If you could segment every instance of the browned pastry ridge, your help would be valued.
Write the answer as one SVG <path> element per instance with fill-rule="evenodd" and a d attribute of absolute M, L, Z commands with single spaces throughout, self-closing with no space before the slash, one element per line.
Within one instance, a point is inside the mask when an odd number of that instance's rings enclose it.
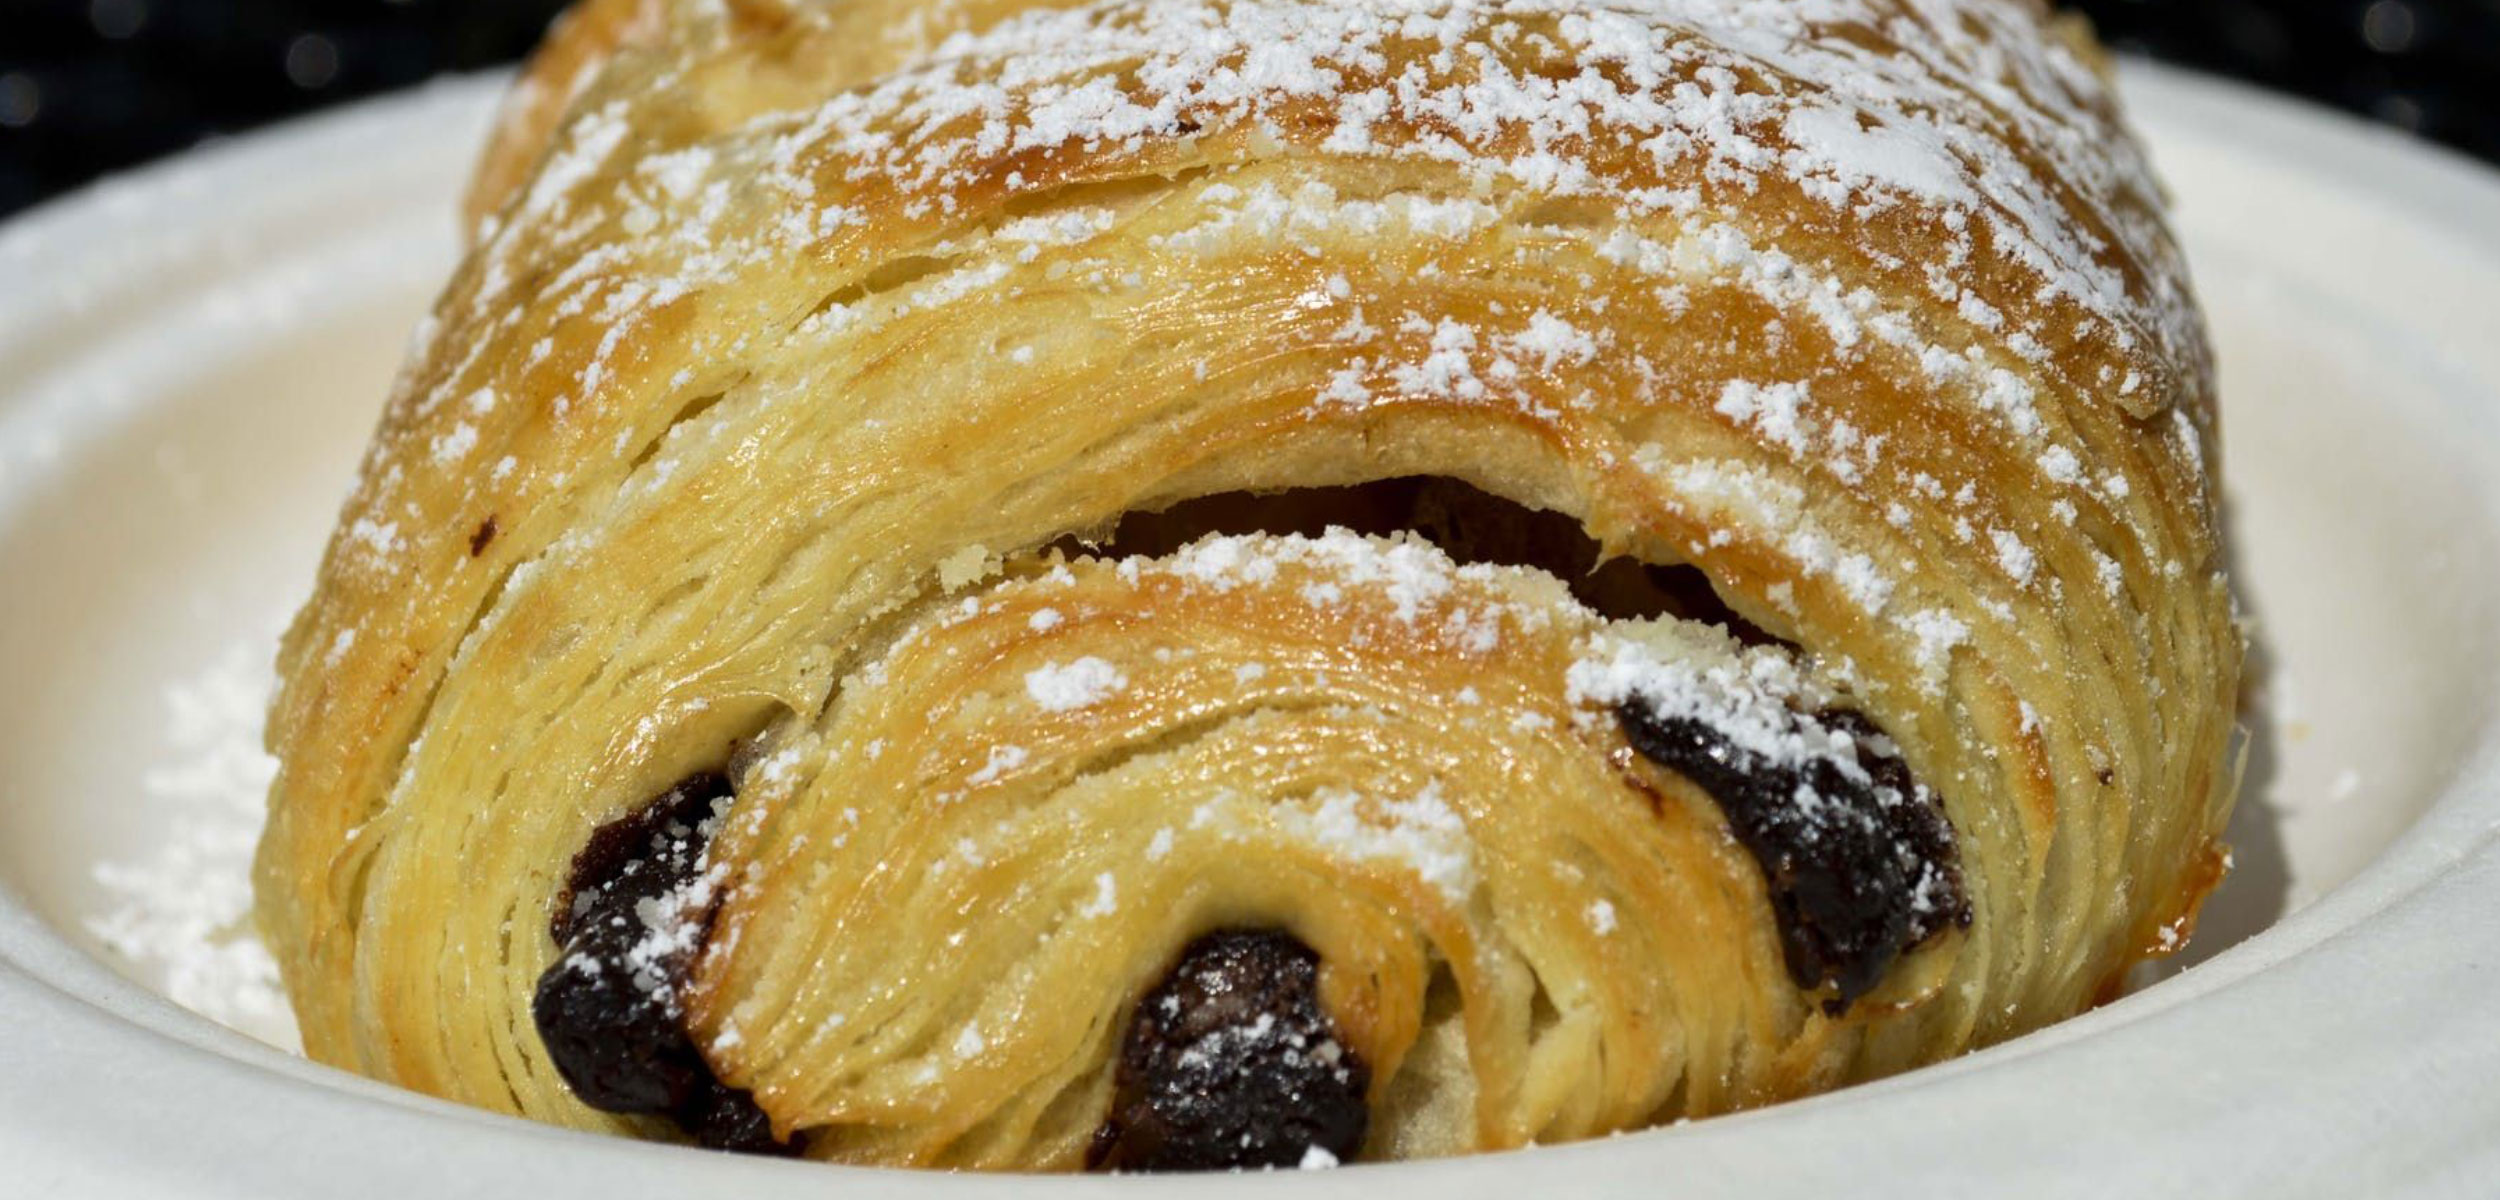
<path fill-rule="evenodd" d="M 2220 873 L 2240 643 L 2220 550 L 2209 352 L 2158 193 L 2084 32 L 2025 0 L 587 0 L 517 89 L 471 194 L 472 249 L 420 334 L 284 658 L 269 740 L 283 763 L 257 868 L 259 911 L 315 1057 L 434 1095 L 584 1129 L 850 1162 L 1001 1169 L 1191 1169 L 1400 1159 L 1561 1141 L 1757 1106 L 1911 1068 L 2040 1027 L 2113 995 L 2132 964 L 2177 946 Z"/>

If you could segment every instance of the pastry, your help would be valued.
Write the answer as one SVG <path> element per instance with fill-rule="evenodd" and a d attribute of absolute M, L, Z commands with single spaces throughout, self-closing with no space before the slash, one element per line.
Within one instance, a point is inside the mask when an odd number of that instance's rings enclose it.
<path fill-rule="evenodd" d="M 589 0 L 526 76 L 472 192 L 472 249 L 417 339 L 284 659 L 269 740 L 283 763 L 257 868 L 258 908 L 315 1058 L 434 1095 L 581 1129 L 863 1164 L 1143 1172 L 1398 1160 L 1564 1141 L 1755 1107 L 1901 1071 L 2041 1027 L 2114 995 L 2131 965 L 2177 946 L 2222 870 L 2240 646 L 2218 531 L 2212 372 L 2181 258 L 2087 31 L 2026 0 L 825 0 Z"/>

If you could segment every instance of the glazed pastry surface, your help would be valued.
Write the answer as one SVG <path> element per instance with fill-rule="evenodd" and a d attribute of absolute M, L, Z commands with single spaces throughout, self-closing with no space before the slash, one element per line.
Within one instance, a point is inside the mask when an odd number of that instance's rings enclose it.
<path fill-rule="evenodd" d="M 471 191 L 472 250 L 418 336 L 307 606 L 286 640 L 269 741 L 283 763 L 257 868 L 259 912 L 315 1058 L 439 1096 L 578 1128 L 860 1163 L 999 1169 L 1188 1169 L 1425 1157 L 1569 1140 L 1762 1105 L 1908 1069 L 2043 1026 L 2114 995 L 2132 964 L 2177 947 L 2221 870 L 2240 645 L 2218 536 L 2214 398 L 2204 333 L 2154 184 L 2085 33 L 2026 0 L 587 0 L 516 90 Z"/>

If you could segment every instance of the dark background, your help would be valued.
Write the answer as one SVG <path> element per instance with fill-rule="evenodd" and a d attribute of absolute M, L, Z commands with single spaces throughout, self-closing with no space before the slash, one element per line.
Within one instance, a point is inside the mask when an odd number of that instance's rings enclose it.
<path fill-rule="evenodd" d="M 114 170 L 304 110 L 413 84 L 441 72 L 479 69 L 517 58 L 531 45 L 563 0 L 0 0 L 0 217 Z M 2240 77 L 2338 105 L 2500 163 L 2500 0 L 2076 0 L 2116 46 Z"/>

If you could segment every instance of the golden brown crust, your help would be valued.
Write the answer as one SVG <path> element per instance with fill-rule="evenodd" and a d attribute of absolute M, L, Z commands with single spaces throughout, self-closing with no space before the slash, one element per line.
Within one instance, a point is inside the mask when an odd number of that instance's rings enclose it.
<path fill-rule="evenodd" d="M 512 89 L 464 199 L 464 230 L 476 231 L 521 191 L 570 108 L 619 50 L 651 43 L 665 31 L 665 0 L 583 0 L 560 16 Z"/>
<path fill-rule="evenodd" d="M 2224 760 L 2239 653 L 2216 529 L 2210 365 L 2157 193 L 2099 75 L 2032 4 L 1890 2 L 919 4 L 593 5 L 557 39 L 483 173 L 474 204 L 498 214 L 418 341 L 307 609 L 288 638 L 270 740 L 284 762 L 259 867 L 261 909 L 315 1056 L 437 1094 L 588 1128 L 639 1128 L 581 1107 L 552 1075 L 528 1021 L 529 990 L 556 950 L 537 932 L 587 831 L 760 734 L 795 785 L 716 851 L 736 879 L 692 1003 L 713 1066 L 830 1157 L 990 1166 L 1067 1164 L 1101 1073 L 1113 998 L 1219 913 L 1288 921 L 1323 952 L 1331 1011 L 1383 1068 L 1434 1038 L 1425 985 L 1472 947 L 1505 963 L 1463 990 L 1466 1060 L 1417 1051 L 1436 1087 L 1410 1103 L 1391 1068 L 1377 1083 L 1401 1154 L 1520 1144 L 1759 1103 L 1918 1064 L 2069 1015 L 2191 915 L 2232 793 Z M 1161 913 L 1022 961 L 1057 991 L 1017 993 L 973 960 L 919 979 L 863 954 L 944 926 L 915 904 L 845 910 L 828 899 L 884 877 L 826 856 L 849 818 L 897 820 L 1001 746 L 1165 746 L 1184 714 L 1237 713 L 1168 751 L 1214 781 L 1236 743 L 1309 746 L 1312 787 L 1409 800 L 1437 780 L 1487 872 L 1550 868 L 1539 840 L 1624 811 L 1621 735 L 1564 720 L 1551 737 L 1469 734 L 1450 682 L 1516 680 L 1514 705 L 1570 704 L 1571 605 L 1510 596 L 1555 624 L 1502 640 L 1498 662 L 1460 662 L 1371 603 L 1305 617 L 1280 593 L 1166 595 L 1105 569 L 1072 584 L 1121 628 L 1083 649 L 1143 689 L 1156 627 L 1257 652 L 1372 637 L 1299 706 L 1247 707 L 1213 682 L 1031 729 L 958 697 L 1024 679 L 1000 658 L 948 659 L 911 688 L 856 673 L 1038 604 L 1030 580 L 983 580 L 974 565 L 1194 495 L 1422 474 L 1573 515 L 1612 550 L 1701 567 L 1734 610 L 1811 651 L 1815 671 L 1891 732 L 1956 826 L 1975 923 L 1914 953 L 1874 1001 L 1828 1019 L 1780 973 L 1757 876 L 1704 826 L 1708 810 L 1579 838 L 1656 864 L 1482 890 L 1467 921 L 1360 890 L 1363 864 L 1312 865 L 1331 885 L 1272 895 L 1248 872 L 1183 905 L 1180 876 L 1124 868 L 1114 885 Z M 1617 914 L 1661 947 L 1644 973 L 1497 907 L 1562 903 L 1629 879 L 1660 893 Z M 903 719 L 961 732 L 921 775 L 885 779 L 843 731 Z M 860 1045 L 822 1034 L 835 984 L 921 998 L 904 1036 Z M 1513 796 L 1524 830 L 1489 837 L 1502 750 L 1546 765 Z M 1569 1042 L 1518 1026 L 1524 996 L 1570 984 Z M 1057 811 L 1070 787 L 1118 790 L 1073 767 L 997 811 Z M 1090 882 L 1099 844 L 1070 838 L 1038 879 Z M 1008 995 L 1087 997 L 984 1015 L 972 1005 Z M 1371 705 L 1396 734 L 1310 716 Z M 1303 627 L 1225 632 L 1285 610 Z M 946 886 L 1009 887 L 996 870 Z"/>

